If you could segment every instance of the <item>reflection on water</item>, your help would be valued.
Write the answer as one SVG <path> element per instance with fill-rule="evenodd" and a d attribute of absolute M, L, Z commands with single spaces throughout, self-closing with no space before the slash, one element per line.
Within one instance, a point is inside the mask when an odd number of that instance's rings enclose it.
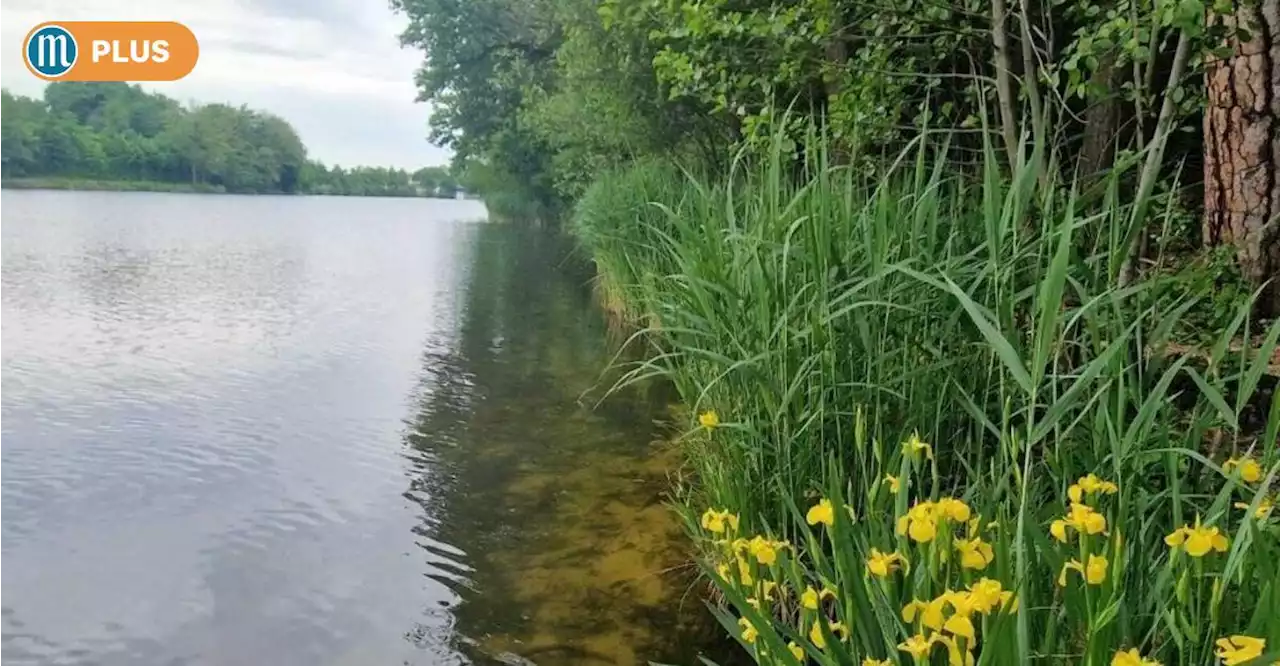
<path fill-rule="evenodd" d="M 690 662 L 710 637 L 696 593 L 688 595 L 672 519 L 660 502 L 672 454 L 653 442 L 664 403 L 658 391 L 626 392 L 591 410 L 608 357 L 601 321 L 589 302 L 585 276 L 568 269 L 564 246 L 548 238 L 469 221 L 484 213 L 471 202 L 5 191 L 3 229 L 3 558 L 3 658 L 7 664 L 437 664 L 529 660 L 540 664 Z"/>

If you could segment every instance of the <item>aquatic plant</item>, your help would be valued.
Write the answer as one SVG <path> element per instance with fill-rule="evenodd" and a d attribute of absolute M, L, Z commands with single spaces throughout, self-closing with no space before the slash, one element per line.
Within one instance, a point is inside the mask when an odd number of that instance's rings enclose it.
<path fill-rule="evenodd" d="M 1123 168 L 1111 175 L 1102 197 L 1086 201 L 1073 187 L 1022 166 L 1005 173 L 989 148 L 972 174 L 947 168 L 945 140 L 931 143 L 926 134 L 874 182 L 828 159 L 820 139 L 812 136 L 799 176 L 779 144 L 763 162 L 738 161 L 728 177 L 711 183 L 689 178 L 679 193 L 650 203 L 653 213 L 595 234 L 586 246 L 603 266 L 628 265 L 623 291 L 629 308 L 662 323 L 635 334 L 655 345 L 651 357 L 632 366 L 627 378 L 670 376 L 693 413 L 716 413 L 715 428 L 692 422 L 682 442 L 692 470 L 681 499 L 709 578 L 726 601 L 712 610 L 759 662 L 970 664 L 1243 663 L 1280 644 L 1280 530 L 1270 513 L 1279 464 L 1280 399 L 1262 390 L 1280 325 L 1255 322 L 1246 298 L 1199 357 L 1170 353 L 1182 320 L 1211 294 L 1174 288 L 1156 272 L 1120 279 L 1132 233 L 1160 224 L 1170 209 L 1126 201 Z M 716 532 L 698 526 L 705 507 L 734 516 L 734 529 Z M 769 544 L 768 557 L 753 556 L 752 543 Z"/>

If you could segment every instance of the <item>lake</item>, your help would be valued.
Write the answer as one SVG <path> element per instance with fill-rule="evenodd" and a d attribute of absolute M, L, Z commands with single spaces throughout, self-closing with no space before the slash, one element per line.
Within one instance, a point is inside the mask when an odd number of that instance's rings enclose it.
<path fill-rule="evenodd" d="M 661 385 L 634 387 L 599 402 L 613 379 L 602 373 L 614 356 L 607 324 L 593 303 L 590 280 L 564 242 L 551 235 L 483 221 L 484 207 L 473 201 L 79 192 L 9 191 L 3 192 L 3 467 L 3 659 L 5 664 L 260 664 L 685 663 L 720 649 L 692 582 L 678 527 L 664 499 L 676 461 L 662 426 L 670 397 Z"/>

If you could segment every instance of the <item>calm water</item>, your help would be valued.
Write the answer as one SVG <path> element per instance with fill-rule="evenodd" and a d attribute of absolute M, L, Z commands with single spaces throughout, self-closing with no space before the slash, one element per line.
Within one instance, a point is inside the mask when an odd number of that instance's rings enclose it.
<path fill-rule="evenodd" d="M 660 390 L 625 393 L 593 409 L 610 353 L 603 321 L 591 305 L 586 276 L 569 268 L 565 246 L 548 237 L 485 223 L 479 203 L 454 201 L 4 191 L 3 198 L 3 660 L 7 664 L 458 664 L 527 659 L 539 664 L 692 661 L 709 633 L 686 577 L 668 570 L 682 562 L 671 516 L 660 502 L 672 454 L 654 441 L 664 402 Z"/>

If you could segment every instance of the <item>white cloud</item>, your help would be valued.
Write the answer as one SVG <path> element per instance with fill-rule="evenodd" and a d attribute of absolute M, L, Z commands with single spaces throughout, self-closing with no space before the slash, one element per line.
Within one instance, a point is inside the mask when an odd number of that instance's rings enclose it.
<path fill-rule="evenodd" d="M 407 19 L 394 13 L 383 0 L 7 0 L 0 9 L 0 79 L 7 89 L 27 95 L 39 95 L 44 83 L 28 73 L 20 58 L 18 45 L 31 26 L 48 20 L 176 20 L 190 27 L 201 44 L 201 55 L 195 70 L 181 82 L 142 84 L 183 101 L 240 103 L 282 116 L 295 126 L 312 156 L 329 163 L 398 166 L 409 168 L 448 162 L 448 152 L 426 142 L 428 106 L 416 103 L 413 75 L 423 56 L 419 51 L 399 47 L 398 36 Z"/>

